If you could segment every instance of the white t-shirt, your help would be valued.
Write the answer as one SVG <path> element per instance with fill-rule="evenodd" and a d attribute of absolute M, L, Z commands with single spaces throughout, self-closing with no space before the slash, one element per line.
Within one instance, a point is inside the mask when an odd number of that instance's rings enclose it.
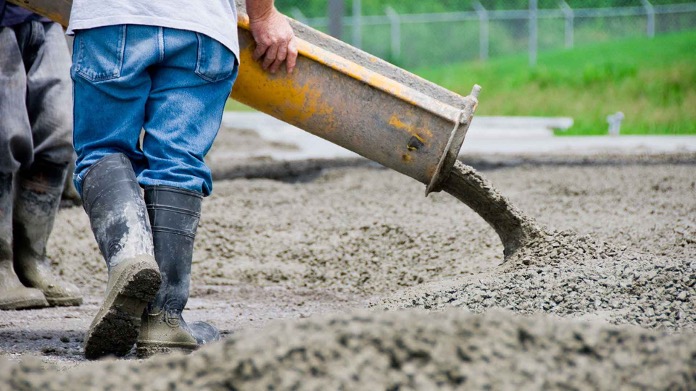
<path fill-rule="evenodd" d="M 70 35 L 76 30 L 123 24 L 132 24 L 158 26 L 192 31 L 204 34 L 220 42 L 228 48 L 239 58 L 239 46 L 237 32 L 237 13 L 234 0 L 215 0 L 193 1 L 171 0 L 73 0 L 69 25 L 66 33 Z"/>

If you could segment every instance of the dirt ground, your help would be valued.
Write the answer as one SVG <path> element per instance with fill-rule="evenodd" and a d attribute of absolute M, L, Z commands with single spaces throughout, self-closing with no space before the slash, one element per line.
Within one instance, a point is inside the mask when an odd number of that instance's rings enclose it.
<path fill-rule="evenodd" d="M 279 164 L 264 156 L 244 157 L 244 146 L 264 147 L 251 131 L 224 129 L 208 159 L 217 176 L 241 178 L 216 181 L 213 195 L 205 200 L 194 255 L 192 294 L 185 315 L 188 321 L 206 320 L 220 328 L 226 340 L 188 356 L 157 357 L 140 362 L 134 356 L 88 364 L 82 356 L 82 337 L 99 306 L 107 275 L 82 208 L 61 208 L 48 249 L 63 277 L 80 285 L 86 302 L 80 307 L 0 312 L 0 378 L 17 389 L 105 389 L 112 385 L 166 390 L 174 383 L 185 389 L 252 389 L 269 388 L 340 389 L 523 388 L 615 389 L 621 386 L 640 389 L 696 389 L 696 155 L 571 158 L 519 157 L 470 157 L 469 161 L 520 209 L 550 230 L 551 236 L 503 263 L 503 246 L 493 230 L 476 214 L 448 194 L 436 193 L 424 198 L 424 186 L 403 175 L 362 162 L 334 162 Z M 283 179 L 243 179 L 249 175 Z"/>

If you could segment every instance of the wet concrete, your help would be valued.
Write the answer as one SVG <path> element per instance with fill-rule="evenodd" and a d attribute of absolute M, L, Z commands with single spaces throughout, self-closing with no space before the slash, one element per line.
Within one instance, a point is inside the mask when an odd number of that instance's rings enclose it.
<path fill-rule="evenodd" d="M 486 221 L 496 232 L 501 240 L 504 248 L 504 256 L 507 258 L 511 256 L 520 248 L 534 238 L 543 234 L 542 229 L 531 218 L 526 215 L 497 190 L 493 187 L 491 183 L 473 168 L 457 161 L 452 170 L 445 180 L 441 185 L 442 189 L 467 205 Z"/>
<path fill-rule="evenodd" d="M 206 382 L 218 385 L 215 374 L 226 373 L 224 382 L 251 388 L 271 383 L 312 385 L 359 384 L 364 378 L 379 384 L 400 384 L 422 389 L 433 383 L 447 389 L 465 374 L 468 384 L 518 385 L 571 384 L 589 375 L 593 385 L 614 388 L 627 378 L 648 389 L 663 389 L 667 383 L 687 390 L 694 382 L 682 375 L 695 367 L 688 353 L 694 350 L 696 258 L 696 200 L 691 196 L 696 190 L 696 159 L 642 158 L 611 165 L 526 163 L 479 170 L 508 200 L 549 229 L 505 261 L 502 244 L 496 232 L 476 213 L 443 191 L 423 198 L 423 185 L 387 169 L 343 168 L 321 172 L 314 180 L 298 183 L 244 179 L 216 182 L 213 196 L 206 199 L 194 255 L 192 296 L 185 314 L 187 321 L 207 320 L 221 329 L 227 341 L 209 351 L 204 362 L 220 364 L 219 371 L 188 372 L 200 358 L 156 358 L 129 364 L 129 360 L 89 364 L 82 359 L 82 338 L 99 304 L 106 280 L 106 270 L 81 208 L 61 209 L 48 249 L 57 270 L 80 286 L 87 299 L 82 307 L 0 312 L 0 351 L 6 362 L 1 365 L 0 377 L 54 389 L 69 382 L 93 382 L 96 389 L 118 379 L 147 383 L 154 389 L 165 388 L 147 375 L 143 365 L 184 388 Z M 447 335 L 470 335 L 482 353 L 465 362 L 437 347 L 455 344 Z M 397 368 L 373 372 L 369 366 L 346 367 L 345 362 L 379 362 L 390 357 L 401 357 L 401 347 L 383 348 L 393 343 L 407 348 L 423 361 L 404 360 Z M 355 339 L 336 356 L 333 343 L 342 335 L 361 334 L 379 328 L 379 335 Z M 507 332 L 533 333 L 535 342 L 501 347 L 495 341 L 506 341 Z M 641 373 L 656 366 L 660 376 L 648 378 Z M 495 373 L 484 370 L 494 356 L 497 361 Z M 425 315 L 407 313 L 411 307 L 427 310 Z M 372 312 L 353 314 L 353 310 L 372 308 Z M 303 327 L 293 322 L 308 317 Z M 490 313 L 500 307 L 507 313 Z M 555 362 L 575 363 L 558 367 Z M 288 364 L 297 372 L 285 372 Z"/>

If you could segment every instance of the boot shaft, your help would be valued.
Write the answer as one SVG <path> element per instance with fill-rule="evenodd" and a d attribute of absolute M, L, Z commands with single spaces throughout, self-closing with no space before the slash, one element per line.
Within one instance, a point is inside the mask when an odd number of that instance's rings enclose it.
<path fill-rule="evenodd" d="M 46 307 L 48 304 L 42 292 L 36 289 L 26 288 L 19 280 L 13 266 L 12 233 L 13 198 L 13 174 L 8 174 L 0 173 L 0 310 L 9 310 Z"/>
<path fill-rule="evenodd" d="M 135 174 L 129 161 L 123 154 L 118 153 L 104 157 L 90 167 L 84 177 L 82 184 L 82 197 L 84 202 L 83 206 L 89 217 L 92 230 L 101 252 L 110 270 L 124 260 L 144 255 L 154 256 L 151 231 L 147 212 Z"/>
<path fill-rule="evenodd" d="M 159 292 L 149 308 L 153 312 L 163 311 L 173 314 L 180 314 L 186 304 L 189 294 L 190 277 L 194 242 L 199 220 L 202 201 L 202 194 L 167 186 L 154 186 L 145 188 L 145 201 L 152 229 L 155 254 L 155 258 L 159 266 L 163 281 Z"/>
<path fill-rule="evenodd" d="M 12 255 L 12 220 L 13 198 L 13 194 L 12 190 L 13 186 L 13 175 L 11 174 L 0 173 L 0 263 L 9 259 L 11 265 Z"/>
<path fill-rule="evenodd" d="M 54 221 L 59 207 L 62 190 L 68 166 L 64 164 L 55 164 L 39 161 L 35 161 L 30 169 L 19 173 L 16 184 L 16 193 L 14 198 L 13 221 L 13 244 L 15 256 L 20 258 L 29 257 L 41 258 L 45 256 L 47 242 L 53 227 Z"/>

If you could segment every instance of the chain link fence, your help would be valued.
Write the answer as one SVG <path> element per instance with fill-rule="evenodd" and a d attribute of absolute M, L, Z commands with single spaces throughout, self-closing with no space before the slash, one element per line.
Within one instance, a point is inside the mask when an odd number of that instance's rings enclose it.
<path fill-rule="evenodd" d="M 416 67 L 436 63 L 447 63 L 475 60 L 484 60 L 494 57 L 529 52 L 531 66 L 535 64 L 537 51 L 556 49 L 623 38 L 646 36 L 696 29 L 696 2 L 667 5 L 653 5 L 647 0 L 641 0 L 640 6 L 609 8 L 572 8 L 561 0 L 557 9 L 536 9 L 536 0 L 530 0 L 530 8 L 521 10 L 488 10 L 475 1 L 473 9 L 459 12 L 406 14 L 400 14 L 391 7 L 386 5 L 383 15 L 363 15 L 359 0 L 348 0 L 345 14 L 340 19 L 339 30 L 341 39 L 370 53 L 404 67 Z M 307 0 L 276 1 L 279 8 L 288 15 L 324 32 L 330 32 L 329 2 L 311 2 Z"/>

